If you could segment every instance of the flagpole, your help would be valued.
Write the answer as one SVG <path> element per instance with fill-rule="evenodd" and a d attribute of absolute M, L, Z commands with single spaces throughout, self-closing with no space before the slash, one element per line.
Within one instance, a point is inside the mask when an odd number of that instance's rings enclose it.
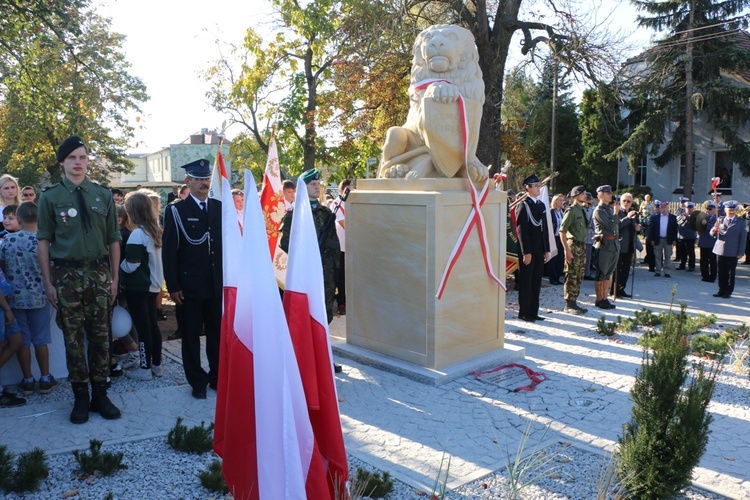
<path fill-rule="evenodd" d="M 525 192 L 518 197 L 517 197 L 515 201 L 509 206 L 509 210 L 514 208 L 524 201 L 527 196 L 528 198 L 528 194 L 529 193 Z M 540 182 L 540 186 L 544 186 L 555 177 L 560 173 L 556 171 L 553 172 L 546 178 Z"/>

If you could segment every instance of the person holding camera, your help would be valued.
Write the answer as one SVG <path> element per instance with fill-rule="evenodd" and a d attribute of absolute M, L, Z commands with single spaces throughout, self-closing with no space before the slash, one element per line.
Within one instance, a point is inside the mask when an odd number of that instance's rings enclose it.
<path fill-rule="evenodd" d="M 626 193 L 621 196 L 619 207 L 617 211 L 619 218 L 620 251 L 612 288 L 612 294 L 617 298 L 625 297 L 630 299 L 631 295 L 626 292 L 626 288 L 637 243 L 638 234 L 641 228 L 637 211 L 632 209 L 633 197 L 631 193 Z"/>

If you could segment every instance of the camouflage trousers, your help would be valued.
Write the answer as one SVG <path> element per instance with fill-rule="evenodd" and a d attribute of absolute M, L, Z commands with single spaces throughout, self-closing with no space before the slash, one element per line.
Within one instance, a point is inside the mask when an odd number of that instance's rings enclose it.
<path fill-rule="evenodd" d="M 565 300 L 577 300 L 580 293 L 581 285 L 584 278 L 584 272 L 586 261 L 586 244 L 582 242 L 577 242 L 568 238 L 568 245 L 573 255 L 572 262 L 565 262 L 565 267 L 566 279 L 564 285 L 564 296 Z"/>
<path fill-rule="evenodd" d="M 109 350 L 110 296 L 111 274 L 106 264 L 97 264 L 92 266 L 83 268 L 62 266 L 53 266 L 53 283 L 57 292 L 58 308 L 56 320 L 63 333 L 69 381 L 73 383 L 87 383 L 90 377 L 93 382 L 104 382 L 109 375 L 110 354 Z M 84 334 L 88 344 L 88 365 L 84 339 Z"/>

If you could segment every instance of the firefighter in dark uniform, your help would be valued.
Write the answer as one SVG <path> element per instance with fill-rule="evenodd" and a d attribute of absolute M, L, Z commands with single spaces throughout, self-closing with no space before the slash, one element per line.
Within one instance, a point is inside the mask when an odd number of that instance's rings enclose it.
<path fill-rule="evenodd" d="M 162 255 L 165 279 L 170 296 L 179 307 L 179 322 L 182 335 L 182 356 L 185 375 L 192 388 L 192 396 L 198 399 L 206 399 L 206 386 L 217 388 L 223 289 L 221 213 L 221 202 L 208 198 L 211 173 L 209 162 L 203 158 L 183 166 L 186 172 L 185 183 L 190 189 L 190 194 L 183 200 L 176 201 L 165 211 Z M 200 347 L 200 336 L 204 331 L 206 338 L 206 353 L 209 364 L 208 374 L 201 366 Z"/>

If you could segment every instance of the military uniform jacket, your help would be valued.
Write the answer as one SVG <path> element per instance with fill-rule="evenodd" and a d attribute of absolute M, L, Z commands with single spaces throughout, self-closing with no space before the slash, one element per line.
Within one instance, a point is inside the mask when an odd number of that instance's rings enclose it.
<path fill-rule="evenodd" d="M 546 213 L 546 208 L 543 202 L 534 200 L 528 196 L 518 207 L 517 218 L 516 216 L 518 230 L 519 242 L 522 254 L 529 254 L 541 256 L 550 251 Z"/>
<path fill-rule="evenodd" d="M 184 200 L 176 201 L 165 210 L 162 255 L 165 280 L 170 293 L 182 291 L 184 297 L 202 299 L 222 298 L 223 292 L 222 242 L 221 219 L 222 206 L 220 201 L 207 198 L 208 211 L 202 210 L 193 197 L 189 196 Z"/>
<path fill-rule="evenodd" d="M 612 252 L 619 252 L 620 248 L 619 233 L 619 217 L 614 212 L 613 208 L 607 204 L 601 203 L 595 208 L 593 216 L 596 235 L 603 237 L 599 249 Z"/>
<path fill-rule="evenodd" d="M 747 233 L 745 220 L 736 216 L 730 222 L 728 217 L 719 217 L 719 227 L 716 241 L 713 252 L 719 256 L 734 257 L 739 257 L 745 253 Z"/>
<path fill-rule="evenodd" d="M 78 187 L 64 176 L 60 183 L 55 184 L 43 190 L 38 203 L 38 224 L 37 239 L 50 241 L 50 258 L 73 261 L 88 261 L 108 257 L 109 253 L 108 245 L 121 240 L 121 235 L 118 227 L 115 207 L 111 192 L 106 188 L 92 181 L 86 176 Z M 83 208 L 80 204 L 77 189 L 81 190 L 91 224 L 87 229 L 84 223 Z"/>
<path fill-rule="evenodd" d="M 585 244 L 588 234 L 588 218 L 586 215 L 586 210 L 580 205 L 575 203 L 566 210 L 561 223 L 560 232 L 568 239 L 572 238 L 575 242 Z"/>
<path fill-rule="evenodd" d="M 321 257 L 324 273 L 331 273 L 331 277 L 334 270 L 339 266 L 340 260 L 340 243 L 335 228 L 335 224 L 329 224 L 329 231 L 324 240 Z M 334 217 L 331 210 L 322 204 L 318 203 L 312 211 L 316 234 L 320 243 L 321 233 L 328 220 Z M 281 249 L 288 253 L 289 249 L 289 240 L 291 232 L 293 213 L 293 209 L 284 216 L 280 229 L 282 235 L 279 244 Z"/>

